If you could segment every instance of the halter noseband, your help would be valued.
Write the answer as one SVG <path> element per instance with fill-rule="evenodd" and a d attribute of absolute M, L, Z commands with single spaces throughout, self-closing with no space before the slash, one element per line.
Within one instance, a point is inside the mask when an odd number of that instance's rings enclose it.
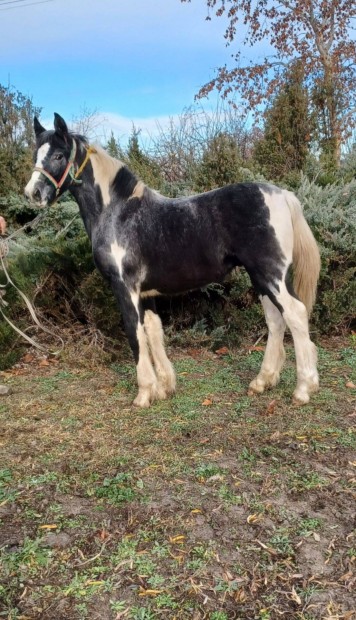
<path fill-rule="evenodd" d="M 82 180 L 77 178 L 83 171 L 89 159 L 91 154 L 97 152 L 94 148 L 90 146 L 85 148 L 87 152 L 83 162 L 79 168 L 75 173 L 75 161 L 77 150 L 77 146 L 74 138 L 68 163 L 61 178 L 58 182 L 50 173 L 43 168 L 38 166 L 33 169 L 38 172 L 47 178 L 54 186 L 56 190 L 56 197 L 58 197 L 62 186 L 65 182 L 69 175 L 71 179 L 70 185 L 74 183 L 79 185 L 82 184 Z"/>

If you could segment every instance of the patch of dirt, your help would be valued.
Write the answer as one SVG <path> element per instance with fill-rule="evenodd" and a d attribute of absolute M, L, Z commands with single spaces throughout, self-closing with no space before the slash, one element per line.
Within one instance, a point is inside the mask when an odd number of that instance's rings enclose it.
<path fill-rule="evenodd" d="M 245 349 L 218 355 L 201 348 L 176 351 L 174 361 L 179 382 L 176 396 L 141 412 L 130 405 L 135 393 L 133 365 L 125 357 L 112 367 L 88 354 L 77 363 L 77 350 L 61 360 L 48 360 L 31 352 L 13 369 L 1 375 L 13 392 L 0 402 L 1 449 L 0 460 L 0 616 L 37 620 L 111 620 L 126 619 L 209 620 L 240 620 L 287 618 L 298 620 L 350 619 L 356 615 L 354 594 L 356 583 L 356 470 L 355 391 L 345 385 L 353 379 L 353 366 L 346 363 L 349 340 L 326 341 L 320 357 L 322 389 L 309 405 L 299 410 L 290 403 L 295 378 L 293 364 L 288 362 L 280 386 L 258 397 L 246 397 L 247 386 L 260 362 L 261 352 Z"/>

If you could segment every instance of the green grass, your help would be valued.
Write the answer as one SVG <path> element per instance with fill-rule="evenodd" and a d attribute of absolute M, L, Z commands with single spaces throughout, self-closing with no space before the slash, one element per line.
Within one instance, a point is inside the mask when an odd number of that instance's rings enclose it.
<path fill-rule="evenodd" d="M 328 616 L 327 602 L 349 612 L 353 606 L 346 584 L 339 582 L 340 566 L 351 569 L 356 554 L 350 501 L 354 488 L 355 435 L 352 402 L 353 390 L 345 385 L 354 372 L 356 355 L 348 340 L 333 348 L 319 347 L 321 390 L 304 409 L 290 403 L 296 377 L 291 348 L 279 386 L 259 397 L 246 396 L 248 384 L 258 370 L 263 353 L 245 348 L 220 357 L 204 349 L 189 353 L 180 351 L 174 361 L 178 382 L 177 395 L 141 412 L 130 405 L 135 393 L 135 370 L 126 359 L 112 366 L 78 367 L 76 358 L 8 378 L 15 392 L 0 408 L 0 420 L 4 430 L 0 468 L 0 618 L 53 620 L 61 615 L 69 620 L 89 620 L 98 613 L 108 619 L 229 620 L 238 613 L 244 618 L 294 617 L 298 620 Z M 308 566 L 309 546 L 320 553 L 321 562 Z M 295 591 L 309 608 L 303 613 L 290 594 Z M 322 590 L 328 601 L 316 597 Z"/>

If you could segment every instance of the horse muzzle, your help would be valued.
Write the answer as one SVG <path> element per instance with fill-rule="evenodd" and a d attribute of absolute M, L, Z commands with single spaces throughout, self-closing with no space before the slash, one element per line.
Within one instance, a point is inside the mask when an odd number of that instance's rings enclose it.
<path fill-rule="evenodd" d="M 56 201 L 56 194 L 52 187 L 45 183 L 31 177 L 30 181 L 26 186 L 24 192 L 25 196 L 30 202 L 39 207 L 43 208 L 49 206 Z M 36 174 L 34 172 L 33 176 Z"/>

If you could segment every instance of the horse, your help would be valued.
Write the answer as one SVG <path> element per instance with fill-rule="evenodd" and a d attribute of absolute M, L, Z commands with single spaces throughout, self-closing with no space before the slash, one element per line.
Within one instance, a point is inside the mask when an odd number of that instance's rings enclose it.
<path fill-rule="evenodd" d="M 278 383 L 285 356 L 283 341 L 286 325 L 291 330 L 296 354 L 297 384 L 292 397 L 297 405 L 308 403 L 312 392 L 318 391 L 317 351 L 309 336 L 308 318 L 314 304 L 320 267 L 320 257 L 317 244 L 303 213 L 301 204 L 293 193 L 266 183 L 238 183 L 188 197 L 169 198 L 148 187 L 122 162 L 109 156 L 103 148 L 91 146 L 84 137 L 69 131 L 64 119 L 55 112 L 53 129 L 47 130 L 34 118 L 36 145 L 34 156 L 35 166 L 25 190 L 25 196 L 40 207 L 52 206 L 64 191 L 69 190 L 78 205 L 85 228 L 91 242 L 95 265 L 110 285 L 121 310 L 126 334 L 136 363 L 138 392 L 133 404 L 139 407 L 149 407 L 156 399 L 164 399 L 173 394 L 176 388 L 175 372 L 166 354 L 162 325 L 156 310 L 155 298 L 159 295 L 175 295 L 221 281 L 236 267 L 244 266 L 262 303 L 268 328 L 268 337 L 260 373 L 250 382 L 248 394 L 259 394 Z"/>

